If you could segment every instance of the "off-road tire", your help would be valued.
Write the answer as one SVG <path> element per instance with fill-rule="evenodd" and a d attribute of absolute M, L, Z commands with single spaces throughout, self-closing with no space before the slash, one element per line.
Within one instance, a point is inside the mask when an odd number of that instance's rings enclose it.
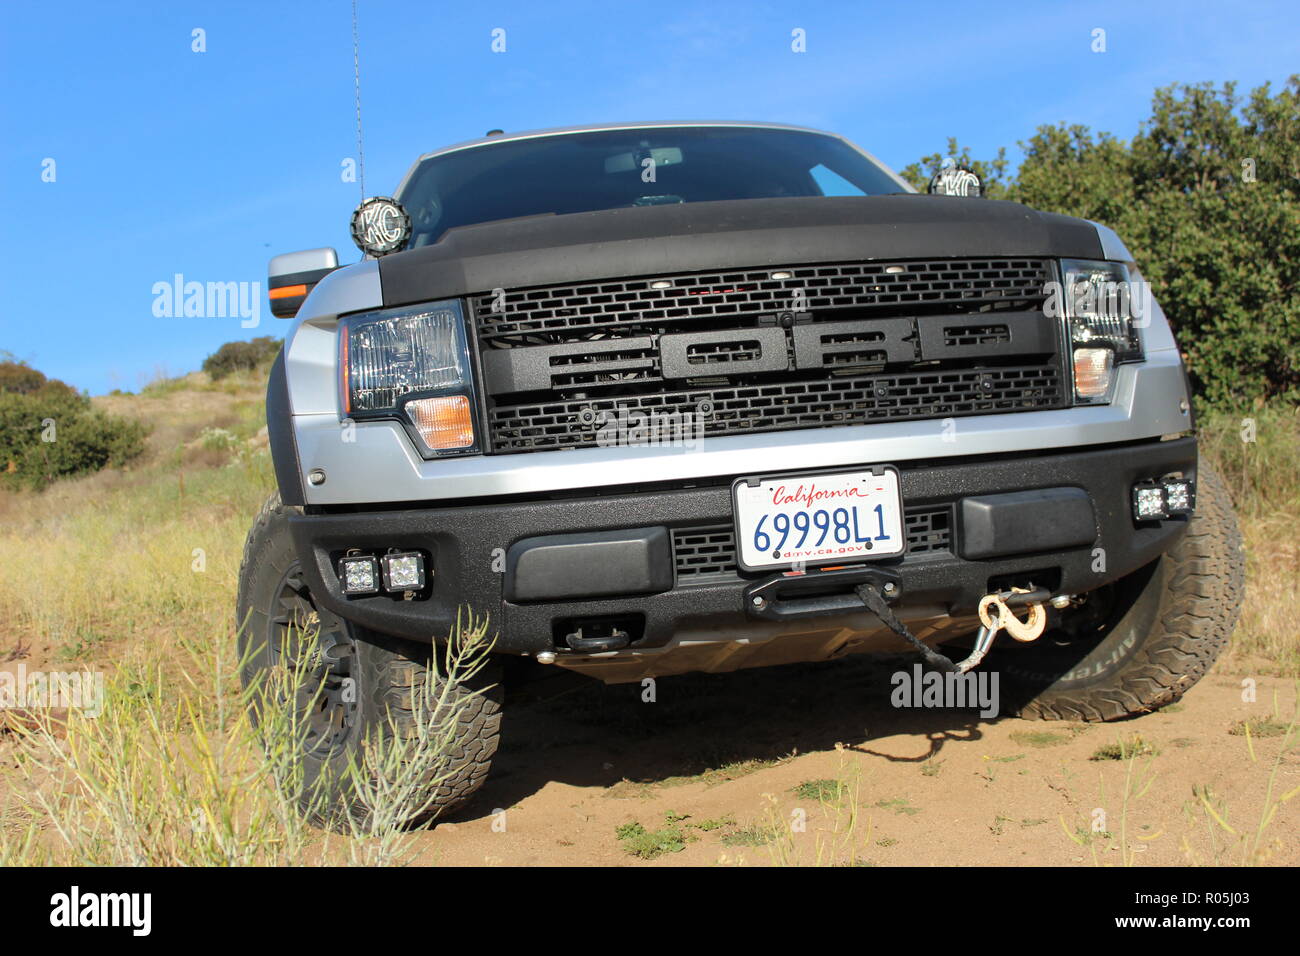
<path fill-rule="evenodd" d="M 1198 472 L 1196 509 L 1184 536 L 1160 558 L 1115 585 L 1122 596 L 1110 624 L 1097 641 L 1074 652 L 1031 645 L 1004 649 L 990 655 L 984 666 L 1000 671 L 1004 709 L 1026 718 L 1106 722 L 1158 709 L 1181 698 L 1208 670 L 1228 642 L 1237 620 L 1244 594 L 1244 555 L 1241 536 L 1226 486 L 1218 474 L 1202 462 Z"/>
<path fill-rule="evenodd" d="M 377 735 L 415 739 L 419 733 L 417 709 L 414 705 L 429 683 L 440 679 L 433 646 L 380 635 L 318 609 L 322 633 L 327 627 L 342 627 L 351 648 L 348 664 L 355 702 L 351 716 L 355 724 L 336 745 L 312 750 L 301 741 L 294 741 L 303 772 L 302 810 L 316 823 L 343 827 L 350 816 L 355 824 L 360 813 L 346 768 L 359 759 L 363 744 Z M 271 610 L 286 579 L 299 564 L 289 533 L 287 517 L 298 509 L 282 504 L 277 492 L 265 502 L 246 539 L 239 579 L 236 619 L 243 685 L 247 688 L 278 661 L 271 640 Z M 457 730 L 448 761 L 426 791 L 432 800 L 424 812 L 404 822 L 412 826 L 449 813 L 463 805 L 486 779 L 499 741 L 502 698 L 499 666 L 491 660 L 471 678 L 451 688 L 451 706 L 459 708 Z M 250 713 L 257 722 L 259 709 L 254 698 Z"/>

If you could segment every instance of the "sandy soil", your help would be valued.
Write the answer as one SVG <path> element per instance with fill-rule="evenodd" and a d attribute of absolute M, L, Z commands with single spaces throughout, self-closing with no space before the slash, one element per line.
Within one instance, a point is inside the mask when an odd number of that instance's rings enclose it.
<path fill-rule="evenodd" d="M 514 694 L 508 705 L 502 747 L 489 782 L 472 806 L 418 837 L 421 864 L 695 865 L 830 861 L 880 865 L 1047 865 L 1237 863 L 1260 821 L 1272 774 L 1272 800 L 1300 788 L 1300 752 L 1281 755 L 1280 736 L 1252 739 L 1228 733 L 1236 721 L 1295 713 L 1296 686 L 1285 680 L 1258 678 L 1256 703 L 1243 702 L 1241 677 L 1212 673 L 1177 704 L 1163 711 L 1112 724 L 1067 724 L 1011 719 L 982 720 L 975 712 L 893 709 L 888 702 L 889 673 L 911 661 L 856 660 L 659 680 L 653 702 L 643 702 L 640 685 L 607 687 L 560 673 Z M 1263 839 L 1257 863 L 1300 864 L 1300 796 L 1280 806 Z M 632 821 L 652 831 L 675 827 L 685 846 L 646 860 L 631 855 L 615 830 Z M 1137 735 L 1156 752 L 1133 761 L 1090 759 L 1102 746 Z M 831 784 L 796 789 L 816 780 L 841 780 L 840 798 Z M 1213 822 L 1207 802 L 1236 835 Z M 803 813 L 804 832 L 791 832 Z"/>

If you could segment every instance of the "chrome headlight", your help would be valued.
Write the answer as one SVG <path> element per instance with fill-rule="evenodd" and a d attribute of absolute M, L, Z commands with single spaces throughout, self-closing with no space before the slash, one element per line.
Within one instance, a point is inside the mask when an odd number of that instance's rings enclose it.
<path fill-rule="evenodd" d="M 468 338 L 459 300 L 449 300 L 355 315 L 341 319 L 339 331 L 339 358 L 341 402 L 344 416 L 355 420 L 397 418 L 417 440 L 425 457 L 481 452 L 475 410 L 477 406 Z"/>
<path fill-rule="evenodd" d="M 1114 380 L 1114 369 L 1119 363 L 1143 359 L 1141 339 L 1137 330 L 1148 319 L 1150 300 L 1145 283 L 1132 280 L 1127 265 L 1118 262 L 1079 260 L 1061 260 L 1062 286 L 1058 312 L 1066 322 L 1073 373 L 1075 403 L 1104 403 L 1110 401 Z"/>

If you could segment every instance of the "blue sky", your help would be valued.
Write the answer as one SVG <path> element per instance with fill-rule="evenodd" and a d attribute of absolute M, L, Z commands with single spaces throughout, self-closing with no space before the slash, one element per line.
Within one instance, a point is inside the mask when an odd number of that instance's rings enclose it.
<path fill-rule="evenodd" d="M 1078 122 L 1128 138 L 1147 115 L 1153 88 L 1175 82 L 1236 80 L 1243 91 L 1268 80 L 1276 87 L 1300 67 L 1292 4 L 1158 3 L 693 3 L 649 4 L 614 2 L 429 3 L 359 0 L 366 192 L 387 195 L 419 153 L 499 127 L 510 130 L 617 120 L 726 118 L 790 122 L 835 130 L 898 168 L 942 147 L 951 134 L 982 158 L 1024 139 L 1041 123 Z M 347 234 L 359 185 L 342 181 L 341 163 L 356 154 L 350 0 L 232 2 L 6 3 L 0 30 L 4 142 L 0 172 L 6 226 L 0 236 L 0 348 L 91 393 L 138 388 L 156 374 L 191 371 L 224 341 L 285 332 L 262 302 L 260 326 L 245 329 L 240 319 L 155 316 L 154 283 L 174 281 L 265 283 L 266 258 L 276 253 L 332 244 L 346 263 L 359 257 Z M 1106 53 L 1091 52 L 1092 30 L 1106 29 Z M 791 52 L 791 30 L 805 30 L 807 52 Z M 490 49 L 495 28 L 505 29 L 506 52 Z M 205 30 L 206 52 L 192 52 L 195 28 Z M 54 182 L 41 181 L 53 158 Z"/>

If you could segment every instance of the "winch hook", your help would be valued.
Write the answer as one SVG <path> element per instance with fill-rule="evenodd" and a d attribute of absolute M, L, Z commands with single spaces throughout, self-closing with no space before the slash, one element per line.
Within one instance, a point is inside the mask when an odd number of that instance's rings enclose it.
<path fill-rule="evenodd" d="M 910 643 L 928 663 L 942 671 L 964 674 L 978 666 L 991 648 L 998 631 L 1003 629 L 1017 641 L 1028 642 L 1040 637 L 1045 628 L 1047 616 L 1042 602 L 1051 596 L 1045 588 L 1017 588 L 985 595 L 979 603 L 978 612 L 981 624 L 972 652 L 966 659 L 957 663 L 921 642 L 893 613 L 880 593 L 870 584 L 865 583 L 854 589 L 864 604 L 883 624 Z M 1008 602 L 1030 609 L 1029 617 L 1024 621 L 1017 619 Z"/>

